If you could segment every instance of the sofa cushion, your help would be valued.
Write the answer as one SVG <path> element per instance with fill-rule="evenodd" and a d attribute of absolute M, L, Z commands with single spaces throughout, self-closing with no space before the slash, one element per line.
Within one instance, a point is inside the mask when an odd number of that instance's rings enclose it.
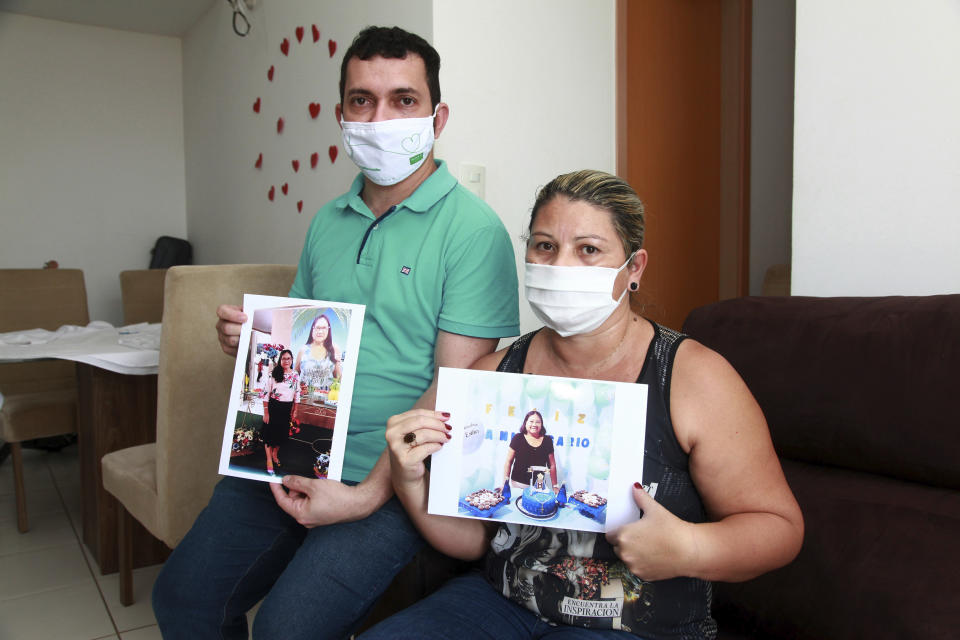
<path fill-rule="evenodd" d="M 782 457 L 827 464 L 956 489 L 960 487 L 960 412 L 956 405 L 957 379 L 960 368 L 960 294 L 922 297 L 830 298 L 798 297 L 750 297 L 724 301 L 693 310 L 684 325 L 683 331 L 726 357 L 745 380 L 765 413 L 778 454 Z"/>
<path fill-rule="evenodd" d="M 955 580 L 960 536 L 960 493 L 874 475 L 784 460 L 784 471 L 804 514 L 807 527 L 803 547 L 794 563 L 745 583 L 731 584 L 715 583 L 713 611 L 722 632 L 734 632 L 755 637 L 777 637 L 801 639 L 842 638 L 956 638 L 960 596 Z"/>

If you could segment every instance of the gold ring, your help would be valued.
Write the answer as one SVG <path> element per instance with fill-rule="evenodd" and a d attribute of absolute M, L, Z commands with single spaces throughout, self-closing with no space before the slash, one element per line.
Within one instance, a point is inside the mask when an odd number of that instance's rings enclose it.
<path fill-rule="evenodd" d="M 404 435 L 403 440 L 406 443 L 412 446 L 416 446 L 416 436 L 415 432 L 409 432 Z"/>

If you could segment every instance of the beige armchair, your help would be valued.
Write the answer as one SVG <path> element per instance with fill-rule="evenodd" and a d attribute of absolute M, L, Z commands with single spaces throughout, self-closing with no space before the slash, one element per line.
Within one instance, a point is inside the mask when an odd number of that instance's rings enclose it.
<path fill-rule="evenodd" d="M 167 269 L 124 270 L 120 275 L 123 313 L 123 324 L 128 325 L 144 322 L 153 323 L 161 322 L 163 308 L 164 284 Z"/>
<path fill-rule="evenodd" d="M 102 458 L 103 485 L 120 503 L 119 534 L 120 600 L 125 605 L 132 604 L 132 545 L 130 533 L 131 516 L 172 549 L 178 544 L 208 501 L 218 478 L 218 462 L 235 360 L 221 352 L 214 327 L 216 306 L 223 303 L 241 304 L 243 293 L 286 296 L 295 275 L 295 266 L 263 265 L 225 265 L 221 266 L 177 266 L 168 269 L 165 288 L 158 382 L 156 442 L 109 453 Z"/>
<path fill-rule="evenodd" d="M 0 438 L 11 444 L 18 528 L 21 533 L 28 531 L 28 523 L 23 472 L 21 441 L 76 432 L 77 390 L 74 364 L 67 361 L 52 360 L 0 364 L 0 392 L 5 397 L 0 411 Z M 89 323 L 87 300 L 83 272 L 76 269 L 0 269 L 0 333 L 37 328 L 55 330 L 65 324 L 85 326 Z"/>

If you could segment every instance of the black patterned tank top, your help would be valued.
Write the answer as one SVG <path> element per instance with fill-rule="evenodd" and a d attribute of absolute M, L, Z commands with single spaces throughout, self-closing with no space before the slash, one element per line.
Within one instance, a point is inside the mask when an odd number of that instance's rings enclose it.
<path fill-rule="evenodd" d="M 665 638 L 698 639 L 716 637 L 716 624 L 710 613 L 712 591 L 711 582 L 685 577 L 649 582 L 631 574 L 615 554 L 603 534 L 500 523 L 485 560 L 485 578 L 500 593 L 551 622 L 583 627 L 624 630 L 650 640 Z M 672 368 L 678 346 L 686 336 L 652 322 L 655 331 L 637 383 L 648 384 L 648 391 L 643 484 L 650 488 L 656 500 L 677 516 L 689 522 L 705 522 L 705 508 L 688 472 L 688 457 L 677 440 L 670 417 L 669 396 Z M 522 336 L 512 345 L 496 370 L 521 373 L 534 332 Z"/>

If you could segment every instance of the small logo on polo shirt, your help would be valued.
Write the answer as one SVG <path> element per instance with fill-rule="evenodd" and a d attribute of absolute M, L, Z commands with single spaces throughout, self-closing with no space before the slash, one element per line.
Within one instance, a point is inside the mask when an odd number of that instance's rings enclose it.
<path fill-rule="evenodd" d="M 407 266 L 403 266 L 400 271 L 402 275 L 409 275 L 411 271 L 411 268 Z"/>

